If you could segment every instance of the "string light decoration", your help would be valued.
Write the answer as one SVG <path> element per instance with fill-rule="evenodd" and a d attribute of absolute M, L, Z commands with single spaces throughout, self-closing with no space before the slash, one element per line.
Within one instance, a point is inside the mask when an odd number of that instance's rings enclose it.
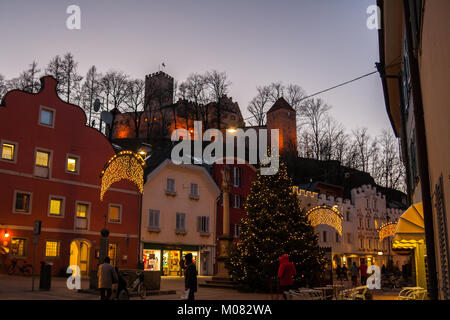
<path fill-rule="evenodd" d="M 258 171 L 257 178 L 253 181 L 251 191 L 245 202 L 244 208 L 246 215 L 241 221 L 240 235 L 239 242 L 233 245 L 226 266 L 235 280 L 241 285 L 251 288 L 267 290 L 268 280 L 276 276 L 279 265 L 279 259 L 281 255 L 288 254 L 290 261 L 294 263 L 297 273 L 294 279 L 299 287 L 320 285 L 316 281 L 316 276 L 325 270 L 326 260 L 324 252 L 318 245 L 318 237 L 301 207 L 297 195 L 292 189 L 293 181 L 288 175 L 286 166 L 281 160 L 278 172 L 273 175 L 262 175 Z"/>
<path fill-rule="evenodd" d="M 379 229 L 378 227 L 379 239 L 380 242 L 387 237 L 396 235 L 395 234 L 397 225 L 397 222 L 386 222 L 388 223 L 384 223 Z"/>
<path fill-rule="evenodd" d="M 312 226 L 316 226 L 322 224 L 328 225 L 336 229 L 340 236 L 342 233 L 342 222 L 343 216 L 336 206 L 331 207 L 324 205 L 320 206 L 316 206 L 307 211 L 306 214 Z"/>
<path fill-rule="evenodd" d="M 131 151 L 126 150 L 118 153 L 109 160 L 102 171 L 100 176 L 101 180 L 101 187 L 100 200 L 102 201 L 105 194 L 112 184 L 124 179 L 133 182 L 137 186 L 140 193 L 143 194 L 143 179 L 145 163 L 141 156 L 138 155 Z"/>

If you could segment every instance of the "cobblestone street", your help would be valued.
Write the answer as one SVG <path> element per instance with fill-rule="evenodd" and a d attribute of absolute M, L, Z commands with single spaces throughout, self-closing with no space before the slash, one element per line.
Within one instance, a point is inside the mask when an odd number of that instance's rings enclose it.
<path fill-rule="evenodd" d="M 0 275 L 0 300 L 15 300 L 19 299 L 28 300 L 98 300 L 98 295 L 90 293 L 82 293 L 75 290 L 69 290 L 66 285 L 66 279 L 57 277 L 52 278 L 51 291 L 39 291 L 39 277 L 35 278 L 35 291 L 31 291 L 32 285 L 32 277 L 27 277 Z M 271 300 L 271 295 L 263 293 L 252 293 L 238 292 L 237 290 L 217 288 L 209 288 L 199 287 L 196 297 L 199 300 Z M 177 277 L 163 277 L 161 280 L 161 291 L 175 290 L 177 294 L 155 295 L 146 296 L 146 300 L 179 300 L 183 290 L 184 284 L 183 278 Z M 375 292 L 373 300 L 395 300 L 399 292 L 380 292 Z M 89 285 L 88 280 L 82 280 L 82 289 L 88 289 Z M 200 284 L 211 277 L 199 277 Z M 141 298 L 132 298 L 136 300 Z"/>

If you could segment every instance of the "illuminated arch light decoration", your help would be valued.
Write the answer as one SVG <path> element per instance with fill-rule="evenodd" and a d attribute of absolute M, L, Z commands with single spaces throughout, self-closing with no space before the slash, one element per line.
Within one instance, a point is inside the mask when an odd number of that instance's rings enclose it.
<path fill-rule="evenodd" d="M 141 195 L 143 192 L 143 180 L 145 161 L 138 155 L 131 151 L 126 150 L 118 153 L 111 158 L 105 166 L 100 175 L 101 181 L 101 187 L 100 200 L 102 201 L 105 194 L 112 184 L 124 179 L 132 182 L 137 186 Z"/>
<path fill-rule="evenodd" d="M 390 236 L 394 236 L 396 231 L 397 223 L 398 222 L 386 222 L 388 223 L 384 223 L 379 229 L 378 227 L 379 236 L 379 240 L 380 242 L 384 240 L 386 238 Z"/>
<path fill-rule="evenodd" d="M 343 216 L 336 206 L 331 207 L 324 205 L 322 206 L 316 206 L 312 208 L 306 212 L 308 219 L 313 227 L 322 224 L 328 225 L 336 229 L 340 236 L 342 233 L 342 222 Z"/>

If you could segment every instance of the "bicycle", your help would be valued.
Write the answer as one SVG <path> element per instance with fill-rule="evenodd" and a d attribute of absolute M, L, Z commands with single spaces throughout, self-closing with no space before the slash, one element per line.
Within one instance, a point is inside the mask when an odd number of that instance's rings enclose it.
<path fill-rule="evenodd" d="M 12 275 L 16 273 L 18 270 L 19 274 L 22 274 L 28 276 L 32 275 L 33 269 L 32 265 L 31 264 L 27 264 L 26 261 L 23 261 L 22 266 L 19 265 L 17 259 L 13 259 L 7 270 L 8 275 Z"/>
<path fill-rule="evenodd" d="M 137 277 L 126 289 L 122 290 L 119 293 L 119 300 L 128 300 L 131 295 L 137 294 L 141 299 L 145 299 L 146 295 L 146 289 L 144 283 L 144 276 L 143 272 L 137 271 L 139 272 L 136 272 Z M 129 276 L 129 274 L 128 273 L 124 273 L 123 272 L 124 276 Z"/>

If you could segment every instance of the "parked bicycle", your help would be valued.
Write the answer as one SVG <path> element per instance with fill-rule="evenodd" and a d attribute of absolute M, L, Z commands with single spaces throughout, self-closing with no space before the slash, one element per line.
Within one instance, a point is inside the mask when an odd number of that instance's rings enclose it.
<path fill-rule="evenodd" d="M 22 266 L 19 265 L 17 259 L 13 259 L 8 267 L 7 271 L 8 275 L 12 275 L 18 273 L 18 274 L 22 274 L 26 276 L 28 276 L 32 275 L 33 269 L 32 265 L 31 264 L 27 264 L 26 261 L 23 261 Z"/>
<path fill-rule="evenodd" d="M 118 299 L 121 300 L 129 300 L 130 296 L 136 295 L 140 297 L 142 298 L 140 299 L 145 299 L 146 295 L 146 289 L 144 283 L 144 273 L 140 271 L 139 271 L 137 272 L 136 273 L 137 277 L 136 278 L 127 288 L 120 291 L 118 295 Z M 125 272 L 123 274 L 125 277 L 129 277 L 129 273 Z"/>

